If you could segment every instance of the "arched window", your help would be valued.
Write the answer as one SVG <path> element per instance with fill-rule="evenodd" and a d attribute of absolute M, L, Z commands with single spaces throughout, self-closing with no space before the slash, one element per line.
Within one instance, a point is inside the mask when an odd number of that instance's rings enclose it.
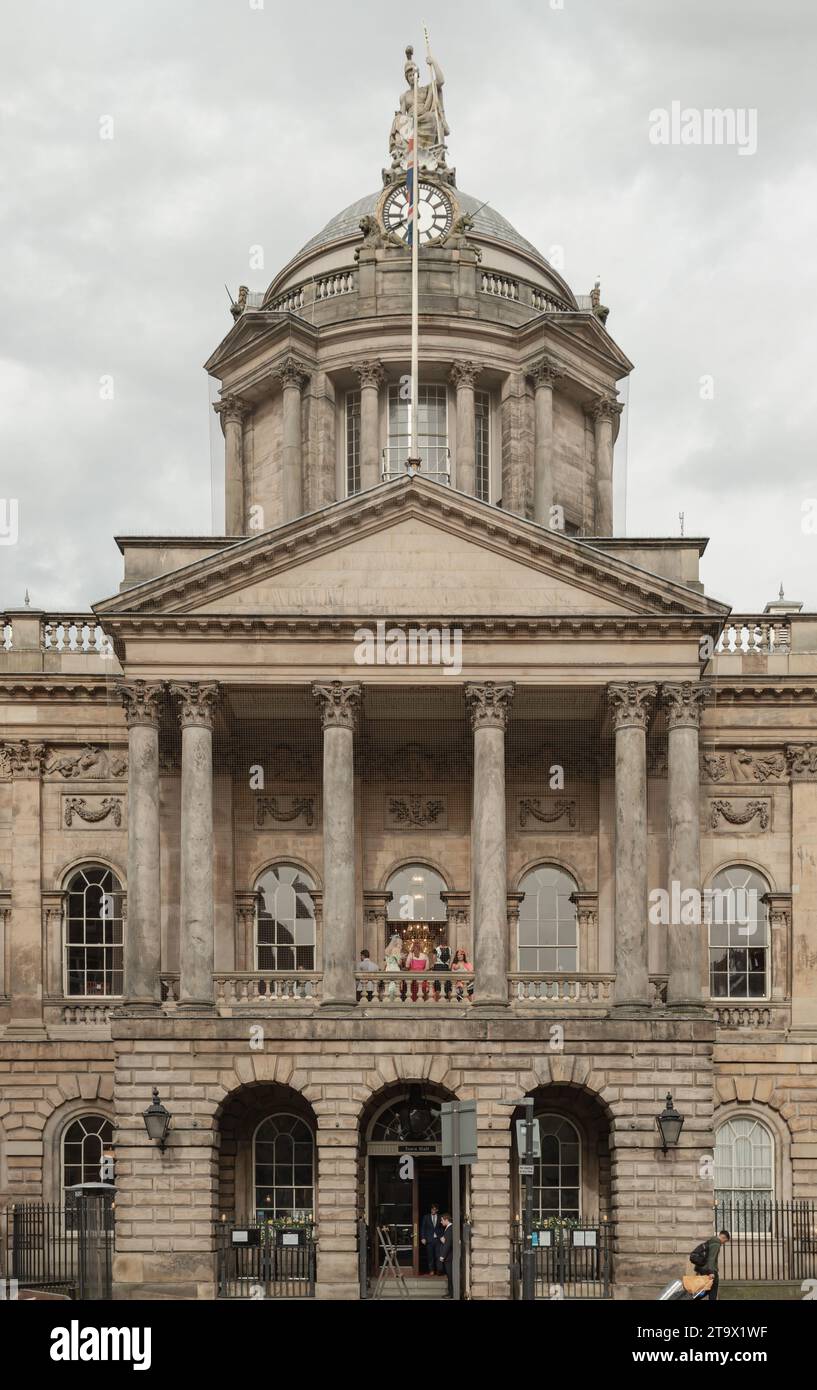
<path fill-rule="evenodd" d="M 769 925 L 767 905 L 761 899 L 770 890 L 767 881 L 756 871 L 746 866 L 738 865 L 719 870 L 705 896 L 704 911 L 709 933 L 710 994 L 713 998 L 760 999 L 767 997 L 769 992 Z"/>
<path fill-rule="evenodd" d="M 579 1218 L 581 1210 L 581 1151 L 580 1136 L 571 1121 L 559 1115 L 547 1114 L 538 1116 L 542 1157 L 534 1163 L 534 1213 L 542 1222 L 552 1218 Z"/>
<path fill-rule="evenodd" d="M 102 1182 L 102 1159 L 104 1151 L 113 1143 L 113 1127 L 111 1121 L 101 1114 L 88 1114 L 77 1117 L 64 1130 L 62 1142 L 62 1188 L 67 1189 L 81 1183 Z"/>
<path fill-rule="evenodd" d="M 525 895 L 520 906 L 518 928 L 518 970 L 549 974 L 558 971 L 576 972 L 578 968 L 578 937 L 576 908 L 569 896 L 577 891 L 577 886 L 572 876 L 560 868 L 548 865 L 539 867 L 526 874 L 519 887 Z"/>
<path fill-rule="evenodd" d="M 447 907 L 440 894 L 446 890 L 446 883 L 437 872 L 421 864 L 404 866 L 390 877 L 386 888 L 393 894 L 388 906 L 388 922 L 434 922 L 445 921 L 447 917 Z"/>
<path fill-rule="evenodd" d="M 756 1117 L 748 1116 L 735 1116 L 723 1121 L 717 1128 L 715 1148 L 715 1196 L 718 1203 L 734 1204 L 738 1210 L 731 1216 L 739 1227 L 738 1212 L 748 1205 L 755 1207 L 772 1201 L 774 1194 L 774 1139 L 769 1129 Z"/>
<path fill-rule="evenodd" d="M 256 969 L 267 971 L 314 970 L 316 941 L 315 910 L 311 891 L 315 886 L 311 877 L 298 867 L 288 864 L 281 864 L 268 869 L 257 882 L 256 891 L 259 895 L 256 912 Z"/>
<path fill-rule="evenodd" d="M 292 1114 L 278 1113 L 263 1121 L 255 1132 L 253 1158 L 256 1217 L 260 1221 L 286 1218 L 311 1219 L 314 1213 L 314 1140 L 312 1131 L 305 1120 Z"/>
<path fill-rule="evenodd" d="M 418 1143 L 441 1144 L 441 1102 L 433 1097 L 425 1097 L 421 1087 L 412 1087 L 406 1096 L 386 1106 L 377 1116 L 371 1127 L 368 1143 Z"/>
<path fill-rule="evenodd" d="M 97 997 L 121 996 L 123 992 L 123 890 L 116 876 L 108 867 L 88 864 L 72 873 L 65 892 L 64 987 L 66 996 Z"/>

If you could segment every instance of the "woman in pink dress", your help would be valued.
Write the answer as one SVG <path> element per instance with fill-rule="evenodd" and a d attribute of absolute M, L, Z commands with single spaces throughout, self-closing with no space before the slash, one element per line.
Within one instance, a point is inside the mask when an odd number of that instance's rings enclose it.
<path fill-rule="evenodd" d="M 473 966 L 469 961 L 466 953 L 463 948 L 458 948 L 451 965 L 452 972 L 463 973 L 473 973 Z M 456 991 L 456 998 L 462 1002 L 465 992 L 463 986 L 463 982 L 457 982 Z M 469 998 L 473 995 L 473 982 L 469 982 L 467 986 L 467 994 Z"/>
<path fill-rule="evenodd" d="M 428 958 L 421 948 L 419 942 L 413 941 L 406 965 L 406 969 L 412 973 L 416 973 L 428 971 L 429 965 Z M 411 998 L 414 1003 L 418 997 L 418 981 L 411 981 Z M 428 990 L 428 982 L 424 980 L 423 985 L 424 998 L 427 994 Z"/>

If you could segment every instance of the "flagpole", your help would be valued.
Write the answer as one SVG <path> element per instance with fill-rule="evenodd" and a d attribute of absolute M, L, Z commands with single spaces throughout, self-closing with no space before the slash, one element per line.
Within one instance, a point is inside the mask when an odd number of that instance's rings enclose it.
<path fill-rule="evenodd" d="M 420 461 L 418 427 L 419 359 L 419 235 L 418 212 L 419 190 L 418 105 L 418 69 L 415 64 L 414 74 L 413 135 L 412 236 L 411 241 L 412 256 L 411 273 L 411 392 L 410 417 L 410 461 L 419 466 Z"/>

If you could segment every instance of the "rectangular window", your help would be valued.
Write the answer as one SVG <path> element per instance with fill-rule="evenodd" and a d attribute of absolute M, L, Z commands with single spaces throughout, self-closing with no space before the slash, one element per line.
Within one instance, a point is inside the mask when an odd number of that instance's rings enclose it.
<path fill-rule="evenodd" d="M 421 384 L 418 389 L 418 443 L 422 474 L 444 483 L 450 482 L 447 416 L 447 388 L 441 384 Z M 388 479 L 405 476 L 405 466 L 410 453 L 410 406 L 408 401 L 401 398 L 400 387 L 395 385 L 389 389 L 389 433 L 383 472 Z"/>
<path fill-rule="evenodd" d="M 475 416 L 475 494 L 477 498 L 486 502 L 490 502 L 490 396 L 488 392 L 476 390 L 474 394 Z"/>
<path fill-rule="evenodd" d="M 347 393 L 346 400 L 346 495 L 351 496 L 360 491 L 361 484 L 360 467 L 361 403 L 361 394 L 359 390 Z"/>

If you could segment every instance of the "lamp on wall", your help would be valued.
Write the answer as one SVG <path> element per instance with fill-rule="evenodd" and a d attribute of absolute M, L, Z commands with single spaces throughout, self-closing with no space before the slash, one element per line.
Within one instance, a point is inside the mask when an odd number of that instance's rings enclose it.
<path fill-rule="evenodd" d="M 164 1151 L 166 1139 L 171 1123 L 171 1115 L 161 1102 L 159 1096 L 158 1088 L 154 1087 L 152 1093 L 152 1103 L 142 1114 L 149 1139 L 159 1147 L 160 1151 Z"/>
<path fill-rule="evenodd" d="M 665 1108 L 655 1120 L 661 1137 L 663 1153 L 666 1153 L 668 1149 L 677 1146 L 684 1122 L 684 1118 L 673 1105 L 672 1094 L 667 1092 Z"/>

